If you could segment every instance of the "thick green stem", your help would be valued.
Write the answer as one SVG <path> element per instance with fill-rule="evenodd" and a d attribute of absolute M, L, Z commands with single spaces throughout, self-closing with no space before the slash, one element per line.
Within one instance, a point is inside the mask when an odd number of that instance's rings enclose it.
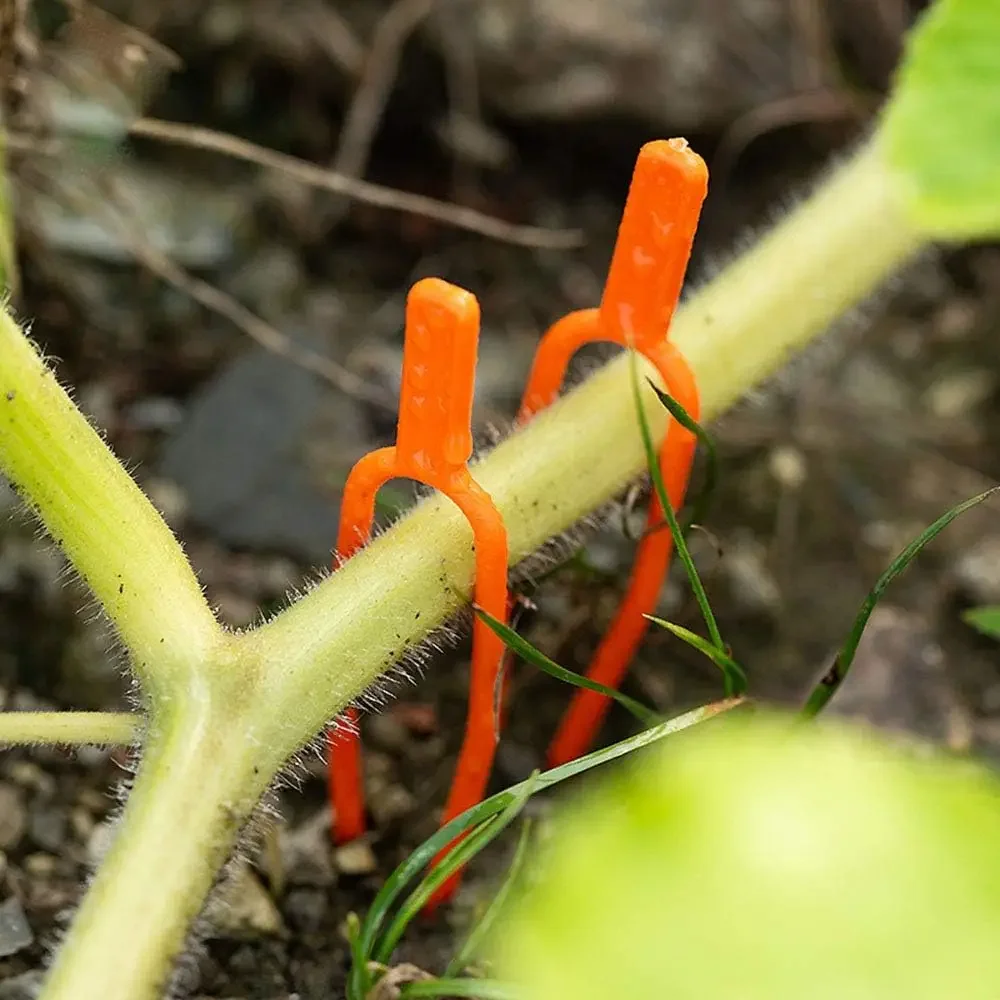
<path fill-rule="evenodd" d="M 131 655 L 134 669 L 148 696 L 155 697 L 176 670 L 189 671 L 219 638 L 220 631 L 179 544 L 154 508 L 62 388 L 7 312 L 0 310 L 0 468 L 38 514 L 106 610 Z"/>
<path fill-rule="evenodd" d="M 241 739 L 231 739 L 237 722 L 228 704 L 214 700 L 186 704 L 183 709 L 167 712 L 166 727 L 151 734 L 116 838 L 97 874 L 47 980 L 44 995 L 47 1000 L 154 1000 L 161 996 L 178 953 L 239 832 L 268 781 Z"/>

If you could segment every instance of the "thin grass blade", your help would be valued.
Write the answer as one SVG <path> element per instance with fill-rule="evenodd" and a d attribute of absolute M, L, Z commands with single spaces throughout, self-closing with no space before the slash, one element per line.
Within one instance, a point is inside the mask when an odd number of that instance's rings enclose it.
<path fill-rule="evenodd" d="M 661 716 L 631 697 L 561 666 L 553 661 L 508 626 L 498 620 L 480 607 L 474 605 L 474 611 L 484 622 L 505 644 L 513 652 L 527 662 L 553 677 L 571 685 L 596 692 L 613 699 L 647 727 L 653 726 L 663 721 Z"/>
<path fill-rule="evenodd" d="M 689 514 L 681 524 L 681 528 L 685 535 L 693 524 L 703 524 L 718 486 L 721 467 L 717 449 L 712 438 L 697 421 L 693 419 L 683 406 L 668 393 L 658 387 L 652 379 L 646 379 L 661 403 L 678 423 L 696 436 L 705 451 L 706 458 L 705 475 L 701 490 L 691 505 Z"/>
<path fill-rule="evenodd" d="M 1000 490 L 1000 486 L 996 486 L 955 506 L 940 517 L 905 547 L 878 580 L 866 598 L 856 618 L 848 637 L 838 653 L 831 668 L 825 673 L 811 693 L 802 711 L 805 717 L 814 717 L 824 708 L 840 688 L 847 676 L 853 663 L 861 638 L 874 609 L 890 584 L 904 571 L 923 548 L 957 517 L 988 499 Z"/>
<path fill-rule="evenodd" d="M 648 620 L 670 632 L 707 657 L 721 669 L 724 677 L 724 684 L 727 697 L 743 694 L 747 689 L 748 683 L 745 671 L 731 656 L 713 646 L 702 637 L 681 626 L 651 615 L 644 615 Z"/>
<path fill-rule="evenodd" d="M 444 978 L 451 978 L 457 976 L 467 968 L 474 958 L 483 942 L 488 936 L 500 915 L 513 887 L 517 882 L 525 862 L 532 824 L 530 819 L 526 819 L 523 824 L 511 864 L 502 883 L 494 894 L 482 917 L 478 920 L 460 948 L 445 970 Z"/>
<path fill-rule="evenodd" d="M 513 985 L 490 980 L 479 980 L 467 978 L 450 979 L 446 978 L 429 980 L 407 984 L 400 988 L 399 997 L 403 1000 L 407 998 L 431 998 L 435 997 L 456 998 L 478 998 L 478 1000 L 521 1000 L 522 996 Z"/>
<path fill-rule="evenodd" d="M 363 923 L 359 939 L 359 950 L 367 963 L 373 951 L 378 935 L 392 908 L 411 882 L 423 871 L 440 850 L 471 828 L 503 811 L 533 780 L 533 793 L 549 788 L 596 767 L 604 765 L 735 708 L 743 703 L 743 699 L 733 698 L 704 705 L 638 733 L 627 739 L 598 750 L 499 792 L 463 813 L 437 831 L 406 858 L 394 871 L 377 895 Z"/>
<path fill-rule="evenodd" d="M 670 531 L 678 558 L 684 567 L 713 645 L 721 651 L 725 651 L 725 646 L 707 596 L 673 509 L 659 468 L 659 459 L 642 402 L 636 353 L 630 349 L 629 354 L 631 385 L 650 476 Z"/>
<path fill-rule="evenodd" d="M 374 948 L 373 958 L 377 963 L 388 964 L 399 941 L 410 923 L 442 884 L 497 837 L 514 821 L 536 789 L 539 775 L 537 773 L 520 785 L 517 793 L 502 811 L 486 820 L 448 851 L 444 858 L 430 870 L 401 906 L 387 929 Z"/>

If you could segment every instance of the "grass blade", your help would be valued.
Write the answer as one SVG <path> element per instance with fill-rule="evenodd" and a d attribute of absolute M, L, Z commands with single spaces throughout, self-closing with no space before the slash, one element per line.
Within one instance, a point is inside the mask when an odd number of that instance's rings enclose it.
<path fill-rule="evenodd" d="M 713 646 L 702 637 L 681 626 L 652 615 L 644 615 L 648 620 L 667 630 L 710 659 L 720 668 L 724 676 L 724 683 L 727 697 L 742 694 L 747 690 L 748 683 L 745 671 L 731 656 Z"/>
<path fill-rule="evenodd" d="M 463 944 L 447 967 L 444 974 L 445 978 L 451 978 L 460 974 L 471 962 L 492 929 L 521 873 L 526 859 L 531 827 L 531 819 L 526 819 L 522 826 L 521 832 L 510 867 L 502 883 L 494 894 L 486 910 L 468 935 Z"/>
<path fill-rule="evenodd" d="M 632 390 L 640 427 L 649 472 L 659 501 L 672 536 L 677 555 L 682 563 L 705 622 L 713 646 L 722 651 L 726 648 L 706 594 L 668 496 L 659 466 L 659 459 L 642 402 L 636 354 L 634 350 L 630 350 L 629 355 Z"/>
<path fill-rule="evenodd" d="M 646 378 L 649 384 L 661 403 L 678 423 L 696 436 L 705 451 L 706 456 L 705 477 L 702 487 L 696 499 L 692 501 L 689 515 L 681 524 L 681 529 L 686 536 L 692 525 L 703 523 L 718 487 L 721 466 L 717 450 L 713 439 L 698 422 L 693 419 L 679 402 L 668 393 L 657 386 L 653 380 Z"/>
<path fill-rule="evenodd" d="M 964 622 L 974 628 L 982 634 L 993 639 L 1000 640 L 1000 606 L 994 605 L 988 605 L 969 609 L 962 613 L 961 617 Z"/>
<path fill-rule="evenodd" d="M 848 637 L 836 656 L 833 664 L 820 680 L 810 695 L 801 713 L 807 717 L 814 717 L 822 710 L 839 689 L 849 672 L 862 636 L 872 612 L 888 587 L 908 566 L 924 547 L 958 516 L 981 503 L 1000 490 L 1000 486 L 996 486 L 955 506 L 941 516 L 905 547 L 879 579 L 866 598 L 856 618 Z"/>
<path fill-rule="evenodd" d="M 620 692 L 559 665 L 547 657 L 519 634 L 478 606 L 474 606 L 474 611 L 497 636 L 502 639 L 506 646 L 521 658 L 554 678 L 577 687 L 593 691 L 613 699 L 632 714 L 646 727 L 654 726 L 662 721 L 662 717 L 636 700 Z"/>
<path fill-rule="evenodd" d="M 456 871 L 482 850 L 498 836 L 513 822 L 535 790 L 538 778 L 537 773 L 518 787 L 518 792 L 502 811 L 484 821 L 467 836 L 452 847 L 440 863 L 434 866 L 404 902 L 374 949 L 373 960 L 382 964 L 388 964 L 398 943 L 412 919 L 417 915 L 438 888 Z"/>
<path fill-rule="evenodd" d="M 513 985 L 490 980 L 480 980 L 468 978 L 451 979 L 450 978 L 426 980 L 407 984 L 401 987 L 399 994 L 401 1000 L 408 998 L 431 998 L 435 997 L 476 998 L 480 1000 L 521 1000 L 521 995 Z"/>
<path fill-rule="evenodd" d="M 533 794 L 594 768 L 606 764 L 737 707 L 744 701 L 737 698 L 711 703 L 660 723 L 633 736 L 536 776 L 493 795 L 446 824 L 409 855 L 394 871 L 377 895 L 362 925 L 358 948 L 366 964 L 373 951 L 378 935 L 391 909 L 410 883 L 423 871 L 440 850 L 466 831 L 503 811 L 533 781 Z M 352 977 L 358 971 L 352 969 Z"/>

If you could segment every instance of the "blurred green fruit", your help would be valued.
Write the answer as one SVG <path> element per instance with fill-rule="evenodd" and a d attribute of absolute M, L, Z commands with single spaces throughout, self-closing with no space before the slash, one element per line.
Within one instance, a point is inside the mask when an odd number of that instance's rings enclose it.
<path fill-rule="evenodd" d="M 525 1000 L 877 1000 L 997 1000 L 1000 996 L 1000 782 L 970 764 L 916 755 L 887 746 L 860 730 L 799 723 L 757 713 L 713 722 L 655 748 L 581 796 L 558 817 L 538 879 L 513 905 L 496 948 L 499 976 L 525 986 Z"/>

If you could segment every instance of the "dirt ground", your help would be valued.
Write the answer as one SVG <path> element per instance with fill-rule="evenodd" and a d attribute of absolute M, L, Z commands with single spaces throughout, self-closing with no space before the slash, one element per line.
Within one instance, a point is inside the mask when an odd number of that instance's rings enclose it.
<path fill-rule="evenodd" d="M 485 317 L 476 408 L 480 426 L 509 422 L 539 333 L 566 310 L 596 303 L 635 152 L 642 142 L 673 130 L 636 114 L 533 122 L 482 102 L 463 140 L 443 140 L 440 126 L 457 99 L 448 63 L 426 38 L 409 39 L 358 175 L 469 206 L 513 222 L 582 230 L 585 244 L 574 250 L 527 248 L 302 187 L 287 176 L 144 138 L 120 161 L 152 195 L 144 233 L 302 350 L 317 352 L 354 375 L 351 392 L 255 344 L 247 330 L 149 271 L 150 253 L 102 248 L 78 200 L 56 217 L 38 197 L 38 165 L 27 153 L 20 161 L 23 289 L 16 306 L 68 385 L 175 527 L 222 619 L 240 627 L 281 606 L 285 594 L 324 566 L 335 534 L 338 489 L 354 459 L 393 435 L 392 408 L 359 394 L 395 398 L 405 290 L 418 277 L 433 273 L 476 291 Z M 723 488 L 695 547 L 722 630 L 761 698 L 790 703 L 801 699 L 846 631 L 867 589 L 901 546 L 939 513 L 1000 477 L 1000 247 L 929 253 L 816 348 L 714 427 L 723 458 Z M 466 686 L 463 651 L 434 661 L 423 680 L 364 726 L 373 836 L 364 850 L 332 851 L 319 760 L 300 784 L 277 792 L 281 819 L 186 963 L 177 995 L 252 1000 L 322 1000 L 342 996 L 348 956 L 342 928 L 349 911 L 363 912 L 387 873 L 433 830 L 461 733 Z M 957 749 L 1000 759 L 1000 683 L 997 648 L 961 623 L 963 607 L 1000 599 L 1000 511 L 984 507 L 951 528 L 893 589 L 877 615 L 838 710 Z M 326 166 L 346 163 L 341 138 L 354 86 L 306 46 L 268 3 L 253 4 L 254 29 L 224 31 L 239 8 L 215 1 L 144 21 L 143 4 L 114 6 L 179 53 L 184 63 L 152 100 L 151 115 L 221 129 Z M 0 1000 L 30 998 L 108 837 L 125 762 L 121 752 L 33 750 L 0 753 Z M 81 590 L 0 482 L 0 707 L 116 708 L 124 704 L 119 660 Z M 884 79 L 872 69 L 866 111 L 836 116 L 806 102 L 800 119 L 768 131 L 736 115 L 687 134 L 715 170 L 690 282 L 703 282 L 864 133 Z M 632 555 L 622 515 L 586 541 L 586 562 L 547 579 L 520 625 L 529 638 L 564 666 L 582 670 L 614 607 Z M 665 633 L 650 633 L 624 689 L 664 711 L 679 711 L 720 695 L 717 670 Z M 538 767 L 568 692 L 521 664 L 494 781 L 501 788 Z M 510 844 L 500 841 L 475 865 L 455 905 L 412 928 L 396 958 L 438 973 L 506 863 Z M 676 573 L 662 595 L 661 613 L 695 629 L 698 617 Z M 841 58 L 878 68 L 894 54 L 862 52 L 837 34 Z M 603 740 L 629 734 L 631 718 L 612 711 Z M 390 5 L 358 2 L 361 29 Z M 85 173 L 78 161 L 62 159 L 62 181 Z"/>

